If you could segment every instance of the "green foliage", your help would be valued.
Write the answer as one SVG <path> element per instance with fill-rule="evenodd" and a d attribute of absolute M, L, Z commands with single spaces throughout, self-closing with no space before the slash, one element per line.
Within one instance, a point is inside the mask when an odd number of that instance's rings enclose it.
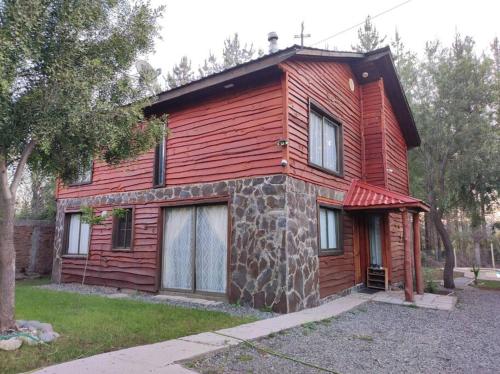
<path fill-rule="evenodd" d="M 350 46 L 352 49 L 359 52 L 368 52 L 374 50 L 378 48 L 383 47 L 386 36 L 381 37 L 378 31 L 371 21 L 371 17 L 368 15 L 363 26 L 363 27 L 358 29 L 358 44 Z"/>
<path fill-rule="evenodd" d="M 430 279 L 428 280 L 426 280 L 424 291 L 427 293 L 431 293 L 433 294 L 437 293 L 438 289 L 438 285 L 437 284 L 434 280 Z"/>
<path fill-rule="evenodd" d="M 18 283 L 16 295 L 16 310 L 18 319 L 35 320 L 51 323 L 56 331 L 62 335 L 55 343 L 35 347 L 23 346 L 19 351 L 13 352 L 0 351 L 0 372 L 5 373 L 27 372 L 36 368 L 119 349 L 158 342 L 198 333 L 226 328 L 249 322 L 254 319 L 248 318 L 234 317 L 224 313 L 177 307 L 163 304 L 148 303 L 132 300 L 120 300 L 91 295 L 82 295 L 66 292 L 51 291 L 34 287 L 41 281 Z"/>
<path fill-rule="evenodd" d="M 171 89 L 184 85 L 190 82 L 195 79 L 194 73 L 191 67 L 191 62 L 187 56 L 183 56 L 179 64 L 174 66 L 171 73 L 167 73 L 166 82 L 168 88 Z"/>
<path fill-rule="evenodd" d="M 93 208 L 88 206 L 82 206 L 81 209 L 82 214 L 81 218 L 82 222 L 86 223 L 92 226 L 101 224 L 109 217 L 106 215 L 96 215 Z M 114 217 L 121 218 L 125 217 L 126 209 L 120 208 L 113 208 L 111 215 Z"/>
<path fill-rule="evenodd" d="M 79 167 L 95 157 L 101 157 L 109 163 L 116 163 L 135 156 L 151 148 L 161 135 L 161 119 L 151 118 L 145 120 L 142 108 L 149 103 L 143 99 L 144 93 L 136 79 L 128 73 L 136 58 L 152 51 L 154 39 L 158 34 L 158 20 L 163 8 L 151 9 L 148 2 L 139 0 L 131 4 L 125 0 L 72 2 L 51 0 L 33 0 L 28 1 L 4 1 L 0 9 L 0 134 L 0 161 L 14 168 L 23 151 L 29 155 L 29 162 L 47 175 L 56 175 L 68 182 L 77 176 Z M 28 144 L 34 145 L 33 153 L 30 157 Z"/>

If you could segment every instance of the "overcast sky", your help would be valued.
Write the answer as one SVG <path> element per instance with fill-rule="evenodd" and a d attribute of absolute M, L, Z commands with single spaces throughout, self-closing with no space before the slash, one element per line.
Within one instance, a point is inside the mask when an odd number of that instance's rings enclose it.
<path fill-rule="evenodd" d="M 292 37 L 300 32 L 300 23 L 304 20 L 306 32 L 312 35 L 306 39 L 305 45 L 311 45 L 331 35 L 363 21 L 367 15 L 373 16 L 404 2 L 404 0 L 332 0 L 328 1 L 310 0 L 231 0 L 213 0 L 209 1 L 197 0 L 151 0 L 154 6 L 162 4 L 166 6 L 165 14 L 161 21 L 163 38 L 156 43 L 156 53 L 147 59 L 156 68 L 161 68 L 164 75 L 185 54 L 192 60 L 193 68 L 197 68 L 211 51 L 219 56 L 222 50 L 224 38 L 238 31 L 241 41 L 251 43 L 267 52 L 267 32 L 276 31 L 279 37 L 279 47 L 284 48 L 300 41 Z M 500 36 L 500 0 L 477 0 L 473 1 L 455 0 L 411 0 L 411 1 L 373 20 L 380 33 L 392 37 L 397 28 L 405 44 L 414 51 L 421 52 L 427 40 L 440 39 L 447 45 L 451 42 L 456 31 L 474 37 L 478 51 L 486 50 L 495 36 Z M 313 45 L 322 49 L 328 42 L 328 47 L 343 50 L 351 50 L 351 45 L 357 42 L 357 30 L 354 29 L 320 44 Z"/>

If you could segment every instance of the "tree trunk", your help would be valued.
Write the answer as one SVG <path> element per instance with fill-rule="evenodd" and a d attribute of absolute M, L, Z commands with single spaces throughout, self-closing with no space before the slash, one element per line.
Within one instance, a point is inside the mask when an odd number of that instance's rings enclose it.
<path fill-rule="evenodd" d="M 444 247 L 445 257 L 445 263 L 443 276 L 444 286 L 446 288 L 451 289 L 455 288 L 453 276 L 454 265 L 454 255 L 453 246 L 449 235 L 441 219 L 440 215 L 435 206 L 431 206 L 431 216 L 437 231 L 442 241 Z"/>
<path fill-rule="evenodd" d="M 15 293 L 15 262 L 14 233 L 14 199 L 0 196 L 0 332 L 15 327 L 14 311 Z"/>

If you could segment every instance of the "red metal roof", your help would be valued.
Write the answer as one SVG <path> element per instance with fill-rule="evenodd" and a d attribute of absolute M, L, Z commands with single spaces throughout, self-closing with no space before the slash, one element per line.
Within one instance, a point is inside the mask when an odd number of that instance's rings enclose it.
<path fill-rule="evenodd" d="M 421 200 L 399 193 L 380 187 L 365 183 L 357 179 L 352 181 L 348 192 L 344 199 L 343 207 L 347 210 L 383 209 L 408 208 L 415 208 L 424 211 L 429 211 L 429 207 Z"/>

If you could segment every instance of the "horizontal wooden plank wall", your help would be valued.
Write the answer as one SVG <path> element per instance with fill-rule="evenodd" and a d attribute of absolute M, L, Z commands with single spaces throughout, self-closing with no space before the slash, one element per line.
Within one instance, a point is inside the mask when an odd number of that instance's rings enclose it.
<path fill-rule="evenodd" d="M 283 135 L 283 118 L 284 114 L 281 82 L 279 78 L 257 86 L 238 91 L 231 91 L 226 95 L 169 112 L 169 126 L 171 133 L 167 141 L 166 184 L 169 186 L 275 174 L 284 172 L 280 163 L 284 151 L 276 143 Z M 81 197 L 116 192 L 144 190 L 152 187 L 154 152 L 150 151 L 133 161 L 123 163 L 116 167 L 112 167 L 100 162 L 95 162 L 91 184 L 71 187 L 60 186 L 57 197 L 62 198 Z"/>
<path fill-rule="evenodd" d="M 288 114 L 289 164 L 289 173 L 294 177 L 314 184 L 328 187 L 347 192 L 350 183 L 353 178 L 361 178 L 362 163 L 361 154 L 361 131 L 360 127 L 361 115 L 360 88 L 356 83 L 354 92 L 350 90 L 349 79 L 356 80 L 348 64 L 328 62 L 307 62 L 297 60 L 285 62 L 282 67 L 287 71 L 289 92 L 288 103 L 289 110 Z M 312 99 L 340 120 L 343 127 L 344 169 L 344 177 L 338 177 L 308 165 L 308 123 L 309 99 Z M 319 256 L 320 296 L 325 297 L 339 292 L 353 286 L 355 277 L 353 249 L 353 225 L 351 216 L 344 216 L 344 237 L 343 244 L 344 254 L 339 256 Z"/>
<path fill-rule="evenodd" d="M 362 86 L 363 94 L 363 128 L 365 140 L 365 168 L 366 182 L 379 186 L 386 187 L 386 161 L 384 153 L 385 149 L 384 120 L 384 106 L 383 85 L 382 80 L 377 80 L 366 84 Z"/>
<path fill-rule="evenodd" d="M 387 169 L 389 169 L 387 175 L 387 188 L 393 191 L 409 195 L 408 173 L 407 146 L 400 127 L 396 118 L 391 104 L 388 98 L 385 96 L 384 105 L 386 144 L 386 149 Z"/>
<path fill-rule="evenodd" d="M 103 224 L 93 226 L 91 234 L 90 254 L 87 265 L 85 281 L 86 284 L 96 284 L 114 287 L 139 289 L 145 291 L 155 291 L 159 264 L 157 263 L 158 213 L 158 208 L 145 205 L 136 205 L 134 211 L 133 251 L 123 251 L 112 250 L 112 217 L 108 218 Z M 63 282 L 81 282 L 85 266 L 86 259 L 63 257 L 62 278 Z M 100 214 L 104 210 L 111 211 L 113 207 L 101 207 L 96 209 L 96 214 Z"/>
<path fill-rule="evenodd" d="M 290 174 L 295 177 L 312 183 L 340 190 L 347 190 L 352 179 L 361 177 L 361 142 L 360 119 L 361 115 L 359 86 L 357 84 L 353 93 L 349 87 L 349 78 L 356 80 L 348 64 L 328 62 L 305 62 L 298 60 L 286 62 L 283 67 L 288 73 L 289 101 L 289 117 L 288 126 L 289 138 Z M 312 167 L 308 165 L 308 99 L 313 99 L 335 116 L 342 122 L 343 130 L 344 158 L 344 178 L 338 177 Z"/>
<path fill-rule="evenodd" d="M 343 237 L 343 246 L 344 252 L 342 255 L 322 256 L 319 257 L 319 268 L 320 272 L 319 276 L 320 296 L 322 298 L 339 292 L 354 286 L 355 282 L 354 254 L 353 251 L 353 218 L 345 214 L 343 222 L 344 226 Z"/>
<path fill-rule="evenodd" d="M 401 213 L 389 213 L 389 220 L 390 242 L 391 253 L 392 257 L 391 282 L 393 283 L 402 282 L 404 279 L 404 243 L 402 221 L 402 217 Z"/>

